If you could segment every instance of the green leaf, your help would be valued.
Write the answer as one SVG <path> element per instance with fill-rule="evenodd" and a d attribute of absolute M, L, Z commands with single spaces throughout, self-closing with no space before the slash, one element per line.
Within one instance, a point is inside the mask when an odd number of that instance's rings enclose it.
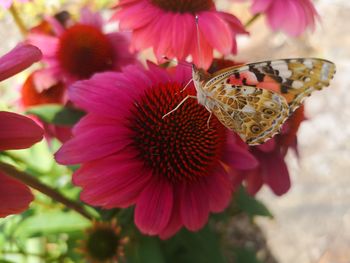
<path fill-rule="evenodd" d="M 197 232 L 191 232 L 184 229 L 173 238 L 164 242 L 163 249 L 166 254 L 166 262 L 177 263 L 177 262 L 186 263 L 198 262 L 205 263 L 225 263 L 226 261 L 222 254 L 221 247 L 218 239 L 215 233 L 211 230 L 208 225 L 201 230 Z"/>
<path fill-rule="evenodd" d="M 164 258 L 160 245 L 160 242 L 158 238 L 149 237 L 145 236 L 140 236 L 140 238 L 128 246 L 126 252 L 126 256 L 128 260 L 128 263 L 163 263 L 167 262 Z"/>
<path fill-rule="evenodd" d="M 235 200 L 237 205 L 239 209 L 246 213 L 250 216 L 254 216 L 258 215 L 263 216 L 270 217 L 272 218 L 273 216 L 264 204 L 253 197 L 249 195 L 243 187 L 240 187 L 236 194 L 236 198 Z"/>
<path fill-rule="evenodd" d="M 0 263 L 15 263 L 13 261 L 3 260 L 5 259 L 0 259 Z"/>
<path fill-rule="evenodd" d="M 236 248 L 234 252 L 235 261 L 233 262 L 242 263 L 262 263 L 261 261 L 257 259 L 255 251 L 251 249 L 243 248 Z"/>
<path fill-rule="evenodd" d="M 41 212 L 33 216 L 26 219 L 20 224 L 16 230 L 19 235 L 23 235 L 28 237 L 38 235 L 44 235 L 58 233 L 64 233 L 78 231 L 87 228 L 92 224 L 89 221 L 80 215 L 74 212 L 65 212 L 58 210 L 56 211 L 51 211 L 45 212 L 41 211 Z"/>
<path fill-rule="evenodd" d="M 66 107 L 62 105 L 58 104 L 44 104 L 46 105 L 35 106 L 30 108 L 25 112 L 28 114 L 32 114 L 36 116 L 44 122 L 58 125 L 67 126 L 71 126 L 77 123 L 85 114 L 83 111 L 69 107 Z"/>

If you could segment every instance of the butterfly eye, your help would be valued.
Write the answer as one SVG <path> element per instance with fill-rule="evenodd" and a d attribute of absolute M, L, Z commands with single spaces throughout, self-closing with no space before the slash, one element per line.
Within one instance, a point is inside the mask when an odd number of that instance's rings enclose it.
<path fill-rule="evenodd" d="M 258 133 L 262 130 L 261 129 L 258 125 L 252 125 L 251 128 L 250 128 L 253 133 Z"/>

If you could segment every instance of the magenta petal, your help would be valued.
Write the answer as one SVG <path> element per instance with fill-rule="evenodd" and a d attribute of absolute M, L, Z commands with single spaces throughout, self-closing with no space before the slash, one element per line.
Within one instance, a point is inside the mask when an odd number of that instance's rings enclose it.
<path fill-rule="evenodd" d="M 4 217 L 11 214 L 16 214 L 21 212 L 27 209 L 30 203 L 33 199 L 33 195 L 27 186 L 16 180 L 0 172 L 0 217 Z"/>
<path fill-rule="evenodd" d="M 255 195 L 261 188 L 263 184 L 263 180 L 260 169 L 258 168 L 251 171 L 245 173 L 246 182 L 246 186 L 247 192 L 251 195 Z"/>
<path fill-rule="evenodd" d="M 226 175 L 224 171 L 221 171 L 222 174 L 215 174 L 206 178 L 206 183 L 209 202 L 210 211 L 215 212 L 220 212 L 224 210 L 229 204 L 231 200 L 231 197 L 233 189 L 232 184 L 227 174 Z"/>
<path fill-rule="evenodd" d="M 135 203 L 140 193 L 144 189 L 151 177 L 150 173 L 142 170 L 142 164 L 130 158 L 129 154 L 119 154 L 119 155 L 107 157 L 102 159 L 84 164 L 81 168 L 74 173 L 73 178 L 73 183 L 84 188 L 81 194 L 81 199 L 85 202 L 97 206 L 101 206 L 104 208 L 127 207 Z"/>
<path fill-rule="evenodd" d="M 124 138 L 125 130 L 123 126 L 116 123 L 108 123 L 95 127 L 91 124 L 92 129 L 80 129 L 85 131 L 80 133 L 64 144 L 55 155 L 57 162 L 64 164 L 75 164 L 95 160 L 119 151 L 125 147 L 130 142 Z M 78 126 L 73 132 L 75 135 Z M 85 121 L 82 125 L 88 125 Z M 94 119 L 89 116 L 89 120 Z"/>
<path fill-rule="evenodd" d="M 281 155 L 277 153 L 271 154 L 264 154 L 262 158 L 259 158 L 261 163 L 261 170 L 264 182 L 267 183 L 274 193 L 279 196 L 284 194 L 290 189 L 291 185 L 289 174 L 285 161 Z"/>
<path fill-rule="evenodd" d="M 43 130 L 32 120 L 24 116 L 15 113 L 0 111 L 0 121 L 1 125 L 0 134 L 0 150 L 19 149 L 27 148 L 40 141 L 43 137 Z"/>
<path fill-rule="evenodd" d="M 230 166 L 234 168 L 243 170 L 256 168 L 255 167 L 259 164 L 256 158 L 248 151 L 248 147 L 244 144 L 239 143 L 237 138 L 233 135 L 228 133 L 227 137 L 228 143 L 226 150 L 223 157 L 225 162 Z"/>
<path fill-rule="evenodd" d="M 132 82 L 126 76 L 126 74 L 106 72 L 108 73 L 95 74 L 91 79 L 77 82 L 68 88 L 68 93 L 69 99 L 73 101 L 77 106 L 89 112 L 95 113 L 99 115 L 106 116 L 117 119 L 125 114 L 122 113 L 132 105 L 133 95 L 136 91 L 129 87 L 133 87 L 130 82 Z M 138 67 L 132 67 L 133 70 L 136 71 Z M 115 98 L 119 98 L 117 102 Z M 95 87 L 92 90 L 91 87 Z"/>
<path fill-rule="evenodd" d="M 164 178 L 159 178 L 158 180 L 154 178 L 149 184 L 142 192 L 137 202 L 135 210 L 135 223 L 142 233 L 152 235 L 159 234 L 164 228 L 168 224 L 172 210 L 173 206 L 173 190 L 172 186 L 169 181 Z"/>
<path fill-rule="evenodd" d="M 181 213 L 181 218 L 183 223 L 188 229 L 192 231 L 196 231 L 200 229 L 200 228 L 204 226 L 208 219 L 209 211 L 209 202 L 208 197 L 206 194 L 206 190 L 204 185 L 202 181 L 198 181 L 193 183 L 185 183 L 182 185 L 181 200 L 180 199 L 181 205 L 180 211 Z"/>
<path fill-rule="evenodd" d="M 11 51 L 0 58 L 0 81 L 4 80 L 22 71 L 41 59 L 42 55 L 41 51 L 36 47 L 32 45 L 28 44 L 19 44 L 13 49 Z"/>
<path fill-rule="evenodd" d="M 180 212 L 180 202 L 179 202 L 175 200 L 180 200 L 179 190 L 174 188 L 174 202 L 171 216 L 169 222 L 165 228 L 159 233 L 160 238 L 163 239 L 167 239 L 174 235 L 174 234 L 180 230 L 183 225 L 181 221 Z"/>

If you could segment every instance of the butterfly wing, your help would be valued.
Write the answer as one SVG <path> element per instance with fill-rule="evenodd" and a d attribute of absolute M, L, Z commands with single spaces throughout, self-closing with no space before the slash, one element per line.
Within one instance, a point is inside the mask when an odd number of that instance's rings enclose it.
<path fill-rule="evenodd" d="M 213 95 L 210 99 L 212 103 L 211 110 L 215 115 L 225 126 L 239 134 L 242 139 L 247 143 L 251 145 L 255 145 L 260 144 L 271 138 L 277 133 L 279 132 L 282 125 L 289 115 L 289 107 L 284 97 L 274 92 L 256 87 L 246 86 L 237 86 L 230 84 L 219 85 L 218 84 L 214 90 Z"/>
<path fill-rule="evenodd" d="M 228 68 L 217 72 L 212 75 L 209 81 L 208 80 L 202 89 L 209 91 L 219 84 L 246 85 L 259 88 L 266 89 L 276 92 L 284 97 L 288 103 L 290 113 L 294 112 L 301 104 L 305 98 L 311 94 L 315 90 L 320 90 L 325 87 L 328 86 L 335 73 L 335 64 L 326 60 L 314 58 L 299 58 L 297 59 L 286 59 L 254 63 Z"/>

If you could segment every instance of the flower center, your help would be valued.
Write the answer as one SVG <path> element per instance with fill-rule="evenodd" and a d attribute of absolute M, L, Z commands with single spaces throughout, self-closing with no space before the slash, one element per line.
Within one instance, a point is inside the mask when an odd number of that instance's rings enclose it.
<path fill-rule="evenodd" d="M 214 4 L 212 0 L 151 0 L 152 3 L 157 6 L 166 11 L 176 12 L 183 13 L 194 13 L 202 11 L 209 10 L 214 6 Z"/>
<path fill-rule="evenodd" d="M 92 258 L 102 261 L 113 258 L 117 253 L 119 243 L 119 239 L 115 232 L 111 229 L 98 229 L 94 231 L 96 232 L 91 233 L 87 241 L 86 247 L 87 251 Z"/>
<path fill-rule="evenodd" d="M 21 93 L 22 102 L 25 107 L 29 107 L 30 106 L 51 103 L 62 103 L 63 98 L 65 90 L 65 85 L 61 82 L 60 82 L 41 92 L 38 92 L 35 86 L 33 79 L 33 75 L 32 75 L 28 77 L 28 78 L 25 82 L 22 88 Z"/>
<path fill-rule="evenodd" d="M 131 112 L 133 117 L 130 121 L 130 127 L 132 134 L 133 145 L 139 154 L 138 156 L 145 166 L 151 169 L 154 175 L 165 176 L 172 182 L 183 180 L 191 181 L 207 175 L 211 173 L 213 168 L 217 167 L 222 156 L 226 139 L 226 130 L 216 117 L 212 116 L 208 127 L 208 121 L 209 115 L 208 111 L 195 100 L 190 98 L 177 110 L 164 118 L 161 117 L 176 107 L 189 92 L 189 88 L 184 92 L 181 93 L 182 85 L 175 83 L 169 83 L 165 84 L 161 84 L 146 91 L 143 97 Z"/>
<path fill-rule="evenodd" d="M 92 26 L 78 24 L 67 29 L 60 39 L 58 51 L 58 59 L 62 68 L 70 74 L 80 79 L 85 79 L 90 77 L 95 73 L 112 69 L 115 56 L 112 44 L 108 38 L 98 29 Z"/>

